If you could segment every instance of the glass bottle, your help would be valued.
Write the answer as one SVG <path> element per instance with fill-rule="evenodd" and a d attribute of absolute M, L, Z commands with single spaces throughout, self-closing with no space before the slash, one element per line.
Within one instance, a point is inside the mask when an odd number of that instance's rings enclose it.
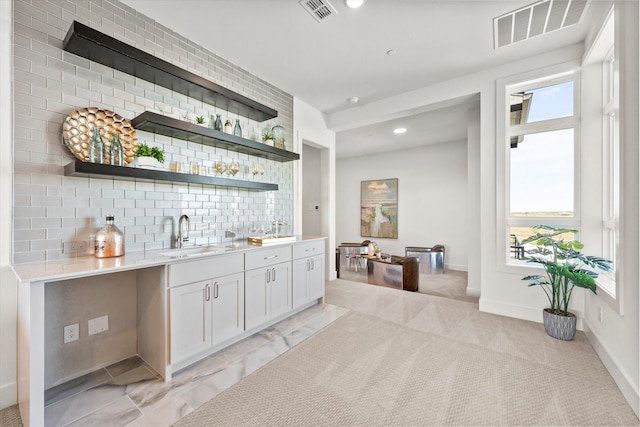
<path fill-rule="evenodd" d="M 103 258 L 116 257 L 124 255 L 124 235 L 114 223 L 114 215 L 106 215 L 106 225 L 98 231 L 95 236 L 94 256 L 98 258 Z"/>
<path fill-rule="evenodd" d="M 223 130 L 223 124 L 222 126 L 221 116 L 218 114 L 216 114 L 216 118 L 213 126 L 214 130 L 221 131 Z"/>
<path fill-rule="evenodd" d="M 119 133 L 115 132 L 112 134 L 113 138 L 110 147 L 110 165 L 124 166 L 124 151 L 118 134 Z"/>
<path fill-rule="evenodd" d="M 235 124 L 234 130 L 234 134 L 235 136 L 242 137 L 242 131 L 239 120 L 240 119 L 236 119 Z"/>
<path fill-rule="evenodd" d="M 89 143 L 89 162 L 96 163 L 105 164 L 105 146 L 100 134 L 100 129 L 96 127 L 93 130 L 93 135 Z"/>
<path fill-rule="evenodd" d="M 231 124 L 230 120 L 227 119 L 224 125 L 224 132 L 230 134 L 234 133 L 233 132 L 232 124 Z"/>

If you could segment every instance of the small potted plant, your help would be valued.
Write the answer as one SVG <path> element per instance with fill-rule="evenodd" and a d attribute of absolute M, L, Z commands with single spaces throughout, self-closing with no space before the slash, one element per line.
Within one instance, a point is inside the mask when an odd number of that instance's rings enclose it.
<path fill-rule="evenodd" d="M 575 235 L 577 230 L 538 225 L 532 228 L 535 234 L 522 241 L 522 245 L 531 244 L 535 245 L 535 249 L 529 249 L 525 258 L 528 262 L 540 264 L 545 269 L 547 276 L 535 275 L 526 276 L 522 280 L 530 281 L 529 286 L 540 286 L 547 296 L 551 307 L 543 309 L 543 322 L 547 334 L 554 338 L 564 340 L 572 340 L 575 334 L 576 326 L 576 316 L 567 310 L 575 286 L 584 288 L 596 293 L 596 284 L 594 279 L 599 275 L 591 269 L 596 268 L 605 271 L 612 271 L 612 261 L 596 256 L 588 256 L 581 253 L 584 245 L 578 241 L 574 240 L 565 241 L 563 237 L 568 234 Z"/>
<path fill-rule="evenodd" d="M 270 146 L 274 146 L 274 142 L 273 135 L 270 130 L 268 130 L 264 132 L 262 136 L 262 139 L 265 144 Z"/>
<path fill-rule="evenodd" d="M 135 154 L 136 158 L 134 160 L 131 164 L 136 167 L 145 168 L 157 169 L 161 168 L 164 161 L 164 150 L 157 147 L 152 147 L 144 143 L 140 143 L 137 147 Z"/>
<path fill-rule="evenodd" d="M 204 116 L 197 116 L 195 120 L 196 122 L 196 124 L 203 125 L 205 125 L 205 120 Z"/>

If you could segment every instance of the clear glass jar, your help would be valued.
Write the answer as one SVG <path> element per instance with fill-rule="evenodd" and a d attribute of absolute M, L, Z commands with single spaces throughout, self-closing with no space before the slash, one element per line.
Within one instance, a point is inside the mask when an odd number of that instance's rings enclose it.
<path fill-rule="evenodd" d="M 280 125 L 276 125 L 272 128 L 271 132 L 273 137 L 274 143 L 274 147 L 282 149 L 286 149 L 285 142 L 285 132 L 284 128 Z"/>
<path fill-rule="evenodd" d="M 114 215 L 106 215 L 106 224 L 96 233 L 95 237 L 94 256 L 98 258 L 105 258 L 122 256 L 125 252 L 124 247 L 124 235 L 114 223 Z"/>

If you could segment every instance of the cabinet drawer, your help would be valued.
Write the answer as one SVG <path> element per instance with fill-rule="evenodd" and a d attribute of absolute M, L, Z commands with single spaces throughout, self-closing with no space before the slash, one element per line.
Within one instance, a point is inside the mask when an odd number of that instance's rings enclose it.
<path fill-rule="evenodd" d="M 293 259 L 303 258 L 318 255 L 324 254 L 325 240 L 314 240 L 312 241 L 306 242 L 294 245 L 293 248 Z"/>
<path fill-rule="evenodd" d="M 290 244 L 285 246 L 278 246 L 278 247 L 262 249 L 245 253 L 245 260 L 246 270 L 250 270 L 267 266 L 282 262 L 291 260 L 291 248 Z"/>
<path fill-rule="evenodd" d="M 204 280 L 236 273 L 243 272 L 244 268 L 244 254 L 239 254 L 219 255 L 207 257 L 192 261 L 189 261 L 168 265 L 168 282 L 170 287 L 172 287 Z"/>

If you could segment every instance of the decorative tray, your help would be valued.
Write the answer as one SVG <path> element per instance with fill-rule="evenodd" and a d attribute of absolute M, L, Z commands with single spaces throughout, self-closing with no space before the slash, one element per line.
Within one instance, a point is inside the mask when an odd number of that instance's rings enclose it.
<path fill-rule="evenodd" d="M 277 243 L 292 242 L 296 241 L 296 236 L 283 236 L 279 237 L 271 236 L 266 236 L 264 237 L 248 237 L 247 240 L 249 244 L 259 245 L 263 245 Z"/>
<path fill-rule="evenodd" d="M 93 134 L 93 129 L 97 128 L 101 129 L 101 135 L 108 148 L 112 139 L 112 133 L 117 131 L 120 135 L 120 140 L 124 149 L 124 161 L 125 165 L 133 161 L 138 143 L 136 132 L 128 120 L 118 114 L 111 111 L 95 107 L 79 108 L 72 112 L 65 120 L 63 124 L 63 140 L 65 144 L 76 157 L 83 162 L 87 162 L 89 157 L 89 142 Z"/>

